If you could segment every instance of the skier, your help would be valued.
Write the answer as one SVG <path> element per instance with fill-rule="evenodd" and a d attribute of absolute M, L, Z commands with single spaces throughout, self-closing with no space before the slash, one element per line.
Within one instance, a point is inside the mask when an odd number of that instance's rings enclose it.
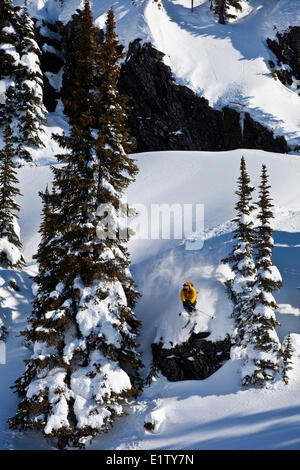
<path fill-rule="evenodd" d="M 197 296 L 196 290 L 195 289 L 192 283 L 186 281 L 183 285 L 180 295 L 180 298 L 184 308 L 186 312 L 191 313 L 196 310 Z"/>

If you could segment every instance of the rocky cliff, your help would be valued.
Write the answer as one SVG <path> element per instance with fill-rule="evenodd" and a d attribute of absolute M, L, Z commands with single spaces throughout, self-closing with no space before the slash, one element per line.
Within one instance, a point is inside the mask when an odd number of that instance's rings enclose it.
<path fill-rule="evenodd" d="M 207 339 L 210 333 L 192 333 L 188 341 L 182 344 L 167 349 L 162 347 L 162 343 L 157 344 L 155 343 L 152 344 L 153 364 L 157 370 L 160 370 L 165 377 L 170 381 L 191 380 L 202 380 L 208 377 L 218 370 L 230 356 L 231 343 L 229 338 L 222 341 L 212 342 Z"/>
<path fill-rule="evenodd" d="M 293 84 L 300 94 L 300 26 L 291 26 L 286 32 L 282 33 L 277 32 L 275 40 L 267 39 L 267 43 L 269 47 L 275 55 L 277 59 L 277 64 L 270 62 L 273 74 L 275 76 L 285 85 L 293 86 Z"/>
<path fill-rule="evenodd" d="M 126 60 L 122 66 L 119 87 L 120 91 L 130 96 L 129 107 L 129 126 L 137 144 L 137 151 L 182 150 L 201 150 L 210 151 L 231 150 L 237 148 L 255 148 L 271 151 L 284 153 L 288 151 L 288 147 L 283 137 L 274 138 L 272 132 L 253 120 L 248 113 L 240 113 L 226 106 L 220 111 L 213 109 L 205 98 L 199 96 L 186 86 L 177 85 L 174 80 L 171 69 L 163 61 L 164 54 L 154 48 L 148 43 L 141 44 L 141 40 L 137 39 L 130 44 Z"/>

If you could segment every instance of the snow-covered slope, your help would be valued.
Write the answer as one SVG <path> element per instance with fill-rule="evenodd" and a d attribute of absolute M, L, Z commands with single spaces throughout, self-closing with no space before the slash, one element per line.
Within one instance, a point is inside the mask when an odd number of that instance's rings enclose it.
<path fill-rule="evenodd" d="M 127 47 L 130 42 L 138 37 L 153 43 L 155 47 L 165 53 L 165 62 L 170 65 L 178 83 L 185 84 L 201 95 L 205 96 L 213 107 L 231 106 L 242 112 L 249 112 L 253 118 L 274 131 L 278 135 L 284 135 L 291 145 L 300 143 L 299 97 L 296 90 L 285 86 L 278 80 L 272 78 L 269 63 L 269 59 L 276 63 L 276 59 L 267 46 L 266 39 L 274 37 L 277 31 L 283 31 L 292 26 L 300 24 L 300 12 L 298 0 L 255 0 L 243 1 L 243 13 L 238 15 L 237 19 L 226 25 L 220 25 L 209 7 L 209 0 L 196 0 L 193 14 L 190 9 L 190 0 L 162 0 L 158 2 L 151 0 L 92 0 L 91 5 L 96 26 L 103 27 L 108 9 L 113 5 L 117 22 L 117 31 L 121 42 Z M 68 22 L 76 10 L 83 7 L 84 0 L 67 0 L 63 5 L 57 0 L 28 0 L 30 13 L 40 20 Z M 17 4 L 23 0 L 16 0 Z"/>
<path fill-rule="evenodd" d="M 133 263 L 132 272 L 143 295 L 137 306 L 137 315 L 143 322 L 140 341 L 147 373 L 151 360 L 151 343 L 163 337 L 164 343 L 185 341 L 188 333 L 182 329 L 184 322 L 178 314 L 181 310 L 179 291 L 184 280 L 191 280 L 197 288 L 199 308 L 204 312 L 216 315 L 214 320 L 199 313 L 196 329 L 211 331 L 211 339 L 223 338 L 233 330 L 230 315 L 230 305 L 223 283 L 229 273 L 219 260 L 228 253 L 230 246 L 233 210 L 235 199 L 234 193 L 241 155 L 245 156 L 252 183 L 257 186 L 262 162 L 267 164 L 270 175 L 271 191 L 276 207 L 274 260 L 282 274 L 284 286 L 276 298 L 280 306 L 277 316 L 282 325 L 277 329 L 281 341 L 288 332 L 300 335 L 300 300 L 297 288 L 300 284 L 299 257 L 300 213 L 300 157 L 249 150 L 238 150 L 224 153 L 188 152 L 168 152 L 141 154 L 136 156 L 140 171 L 136 181 L 126 193 L 131 204 L 143 204 L 149 209 L 152 204 L 190 204 L 205 203 L 205 238 L 203 248 L 195 251 L 187 250 L 184 240 L 131 240 L 130 247 Z M 233 358 L 212 376 L 203 381 L 189 381 L 172 383 L 161 377 L 155 382 L 133 403 L 130 416 L 120 419 L 109 434 L 94 439 L 92 449 L 222 449 L 299 449 L 300 401 L 300 361 L 296 359 L 293 379 L 288 386 L 282 384 L 263 390 L 241 388 L 239 371 L 240 361 Z M 15 412 L 17 399 L 9 387 L 22 371 L 24 358 L 29 354 L 17 333 L 26 327 L 26 318 L 30 313 L 30 302 L 32 297 L 30 276 L 37 269 L 30 259 L 38 244 L 37 233 L 41 208 L 38 193 L 52 177 L 48 166 L 34 168 L 25 168 L 18 170 L 23 194 L 20 218 L 21 233 L 29 266 L 17 276 L 21 290 L 15 293 L 6 289 L 0 295 L 6 297 L 6 313 L 9 330 L 6 354 L 7 364 L 0 365 L 1 397 L 6 406 L 0 406 L 0 448 L 29 449 L 47 449 L 50 445 L 34 433 L 18 434 L 8 430 L 6 420 Z M 144 429 L 144 421 L 155 421 L 156 427 L 152 433 Z M 7 271 L 0 274 L 7 281 Z"/>

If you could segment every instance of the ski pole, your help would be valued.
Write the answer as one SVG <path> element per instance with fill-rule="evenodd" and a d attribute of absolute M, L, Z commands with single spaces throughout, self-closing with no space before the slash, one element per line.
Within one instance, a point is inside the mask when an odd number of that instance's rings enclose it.
<path fill-rule="evenodd" d="M 197 309 L 198 311 L 204 314 L 213 319 L 216 317 L 210 315 L 203 311 L 199 309 Z"/>

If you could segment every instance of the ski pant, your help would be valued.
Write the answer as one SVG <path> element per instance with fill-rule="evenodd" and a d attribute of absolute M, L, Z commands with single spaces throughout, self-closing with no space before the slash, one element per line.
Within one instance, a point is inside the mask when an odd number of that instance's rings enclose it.
<path fill-rule="evenodd" d="M 193 304 L 190 300 L 186 300 L 183 302 L 183 306 L 185 310 L 189 313 L 190 313 L 196 310 L 196 307 L 197 301 L 193 302 Z"/>

